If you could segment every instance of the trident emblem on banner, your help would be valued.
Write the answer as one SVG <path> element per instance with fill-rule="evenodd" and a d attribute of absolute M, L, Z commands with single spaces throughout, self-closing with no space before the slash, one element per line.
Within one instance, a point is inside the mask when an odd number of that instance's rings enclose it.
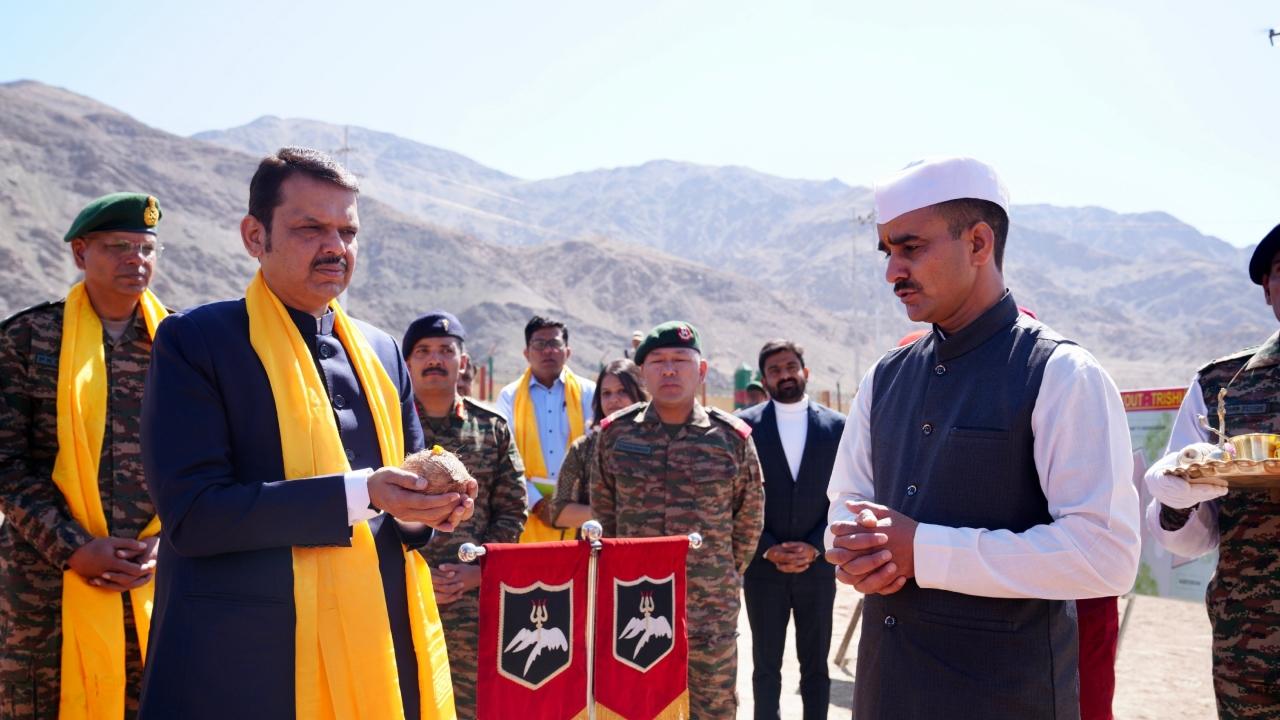
<path fill-rule="evenodd" d="M 534 625 L 533 629 L 525 628 L 520 630 L 504 649 L 504 653 L 519 653 L 532 646 L 522 673 L 527 676 L 531 666 L 544 649 L 568 651 L 569 647 L 565 633 L 557 627 L 543 628 L 549 617 L 546 599 L 532 601 L 529 618 Z"/>
<path fill-rule="evenodd" d="M 665 617 L 653 617 L 655 603 L 653 590 L 640 592 L 639 607 L 642 617 L 630 619 L 619 636 L 620 641 L 640 637 L 632 653 L 632 659 L 637 658 L 645 645 L 651 638 L 673 638 L 673 631 L 670 621 Z"/>

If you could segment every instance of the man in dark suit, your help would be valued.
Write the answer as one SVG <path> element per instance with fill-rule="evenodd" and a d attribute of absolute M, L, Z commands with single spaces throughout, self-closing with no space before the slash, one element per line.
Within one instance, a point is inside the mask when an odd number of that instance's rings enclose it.
<path fill-rule="evenodd" d="M 208 304 L 168 318 L 157 333 L 144 402 L 142 429 L 145 467 L 163 530 L 155 604 L 141 705 L 142 718 L 290 718 L 315 714 L 295 705 L 296 666 L 307 646 L 298 644 L 294 580 L 295 548 L 333 546 L 336 552 L 354 553 L 353 528 L 366 520 L 372 533 L 394 651 L 395 675 L 383 688 L 399 683 L 400 697 L 386 700 L 410 718 L 420 718 L 420 689 L 407 590 L 405 550 L 426 543 L 432 527 L 448 531 L 471 514 L 472 500 L 463 494 L 424 495 L 414 475 L 385 464 L 371 406 L 374 392 L 383 400 L 391 393 L 357 377 L 353 337 L 361 334 L 398 393 L 398 404 L 382 405 L 402 427 L 406 452 L 422 448 L 422 436 L 413 403 L 412 386 L 395 339 L 358 320 L 343 338 L 334 331 L 344 320 L 331 303 L 346 287 L 355 268 L 358 224 L 355 178 L 321 152 L 287 147 L 263 160 L 251 184 L 249 213 L 240 225 L 244 245 L 262 268 L 246 299 Z M 260 280 L 289 314 L 277 327 L 298 355 L 300 377 L 315 365 L 351 471 L 291 480 L 286 474 L 275 385 L 250 333 L 251 310 Z M 321 624 L 343 621 L 342 604 L 335 611 L 321 607 Z M 360 637 L 352 642 L 385 643 L 388 638 Z M 330 665 L 320 675 L 344 672 Z"/>
<path fill-rule="evenodd" d="M 805 390 L 810 371 L 805 367 L 803 349 L 787 339 L 767 342 L 759 353 L 759 367 L 771 400 L 740 411 L 738 416 L 751 425 L 765 480 L 765 526 L 754 558 L 745 574 L 744 593 L 753 642 L 753 683 L 755 719 L 778 718 L 782 662 L 787 625 L 794 611 L 796 627 L 796 646 L 801 669 L 800 690 L 806 719 L 827 717 L 830 687 L 827 665 L 835 594 L 834 568 L 819 560 L 826 525 L 827 485 L 846 418 L 842 415 L 809 400 Z"/>

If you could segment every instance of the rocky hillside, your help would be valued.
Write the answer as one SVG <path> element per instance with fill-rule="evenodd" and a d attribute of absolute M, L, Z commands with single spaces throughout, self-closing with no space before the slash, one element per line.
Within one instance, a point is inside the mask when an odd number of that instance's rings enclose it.
<path fill-rule="evenodd" d="M 859 367 L 911 327 L 883 281 L 883 262 L 875 249 L 870 190 L 835 181 L 789 180 L 737 167 L 712 167 L 658 160 L 641 166 L 597 170 L 544 180 L 522 180 L 481 166 L 458 155 L 386 134 L 350 127 L 350 164 L 367 178 L 372 194 L 394 199 L 398 208 L 498 243 L 536 246 L 572 237 L 591 242 L 601 238 L 660 251 L 747 278 L 819 312 L 826 310 L 871 339 L 867 346 L 851 346 L 843 362 Z M 1203 234 L 1166 213 L 1119 214 L 1097 207 L 1068 208 L 1045 205 L 1015 205 L 1005 274 L 1019 301 L 1102 358 L 1123 386 L 1184 384 L 1196 365 L 1219 353 L 1261 340 L 1273 331 L 1276 319 L 1244 272 L 1249 252 Z M 264 118 L 245 126 L 198 136 L 225 146 L 260 151 L 286 143 L 340 147 L 344 128 L 313 121 Z"/>
<path fill-rule="evenodd" d="M 619 356 L 632 330 L 674 317 L 686 318 L 701 328 L 714 369 L 713 390 L 726 388 L 730 371 L 744 359 L 752 359 L 762 340 L 785 328 L 813 350 L 818 373 L 831 385 L 840 373 L 850 374 L 848 349 L 870 344 L 866 335 L 830 313 L 721 268 L 712 268 L 645 247 L 604 240 L 566 240 L 519 247 L 438 225 L 392 207 L 371 191 L 362 196 L 360 265 L 347 302 L 353 313 L 398 334 L 416 314 L 441 306 L 459 314 L 470 329 L 472 353 L 495 356 L 498 379 L 513 377 L 521 367 L 522 325 L 532 313 L 552 314 L 569 320 L 578 368 L 592 373 L 601 361 Z M 0 258 L 0 315 L 61 294 L 77 276 L 61 236 L 80 206 L 100 193 L 128 189 L 150 192 L 160 198 L 165 214 L 161 227 L 165 249 L 155 289 L 168 304 L 179 307 L 240 295 L 255 267 L 241 246 L 237 228 L 247 202 L 247 185 L 256 163 L 256 155 L 159 131 L 90 99 L 34 82 L 0 84 Z M 471 168 L 479 177 L 499 176 Z"/>

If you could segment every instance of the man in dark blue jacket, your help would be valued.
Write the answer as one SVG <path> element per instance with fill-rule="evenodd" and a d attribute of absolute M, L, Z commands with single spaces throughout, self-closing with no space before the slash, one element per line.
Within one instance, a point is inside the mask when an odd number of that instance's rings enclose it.
<path fill-rule="evenodd" d="M 263 160 L 251 184 L 249 213 L 240 226 L 247 251 L 261 262 L 261 280 L 289 314 L 278 337 L 297 354 L 299 378 L 315 365 L 351 471 L 288 480 L 273 384 L 251 333 L 250 302 L 245 299 L 210 304 L 168 317 L 157 332 L 144 402 L 142 429 L 145 465 L 162 527 L 161 557 L 141 703 L 142 718 L 293 718 L 311 714 L 295 705 L 298 646 L 294 580 L 295 548 L 332 546 L 353 553 L 353 526 L 368 521 L 386 605 L 400 694 L 405 717 L 418 718 L 421 698 L 407 590 L 405 547 L 418 547 L 430 538 L 430 526 L 449 531 L 471 513 L 472 499 L 455 493 L 435 496 L 417 492 L 416 477 L 396 467 L 386 467 L 374 421 L 373 394 L 386 399 L 385 385 L 362 383 L 354 364 L 353 337 L 362 335 L 396 390 L 399 402 L 386 410 L 402 425 L 405 451 L 421 449 L 422 436 L 413 403 L 412 387 L 397 344 L 388 334 L 357 320 L 346 338 L 335 333 L 337 310 L 330 304 L 348 284 L 355 267 L 358 225 L 355 178 L 325 155 L 308 149 L 286 148 Z M 321 609 L 321 623 L 339 622 L 343 606 Z M 381 644 L 386 638 L 360 636 L 351 642 Z"/>
<path fill-rule="evenodd" d="M 759 353 L 759 367 L 771 401 L 742 410 L 738 416 L 751 425 L 765 480 L 765 525 L 755 557 L 745 573 L 744 594 L 753 643 L 753 683 L 755 718 L 779 718 L 780 674 L 788 622 L 794 611 L 796 626 L 796 644 L 801 670 L 800 688 L 806 720 L 826 717 L 831 687 L 827 668 L 835 593 L 834 568 L 820 559 L 826 522 L 828 481 L 844 425 L 844 416 L 809 400 L 805 390 L 810 371 L 805 367 L 803 349 L 786 339 L 768 342 Z"/>

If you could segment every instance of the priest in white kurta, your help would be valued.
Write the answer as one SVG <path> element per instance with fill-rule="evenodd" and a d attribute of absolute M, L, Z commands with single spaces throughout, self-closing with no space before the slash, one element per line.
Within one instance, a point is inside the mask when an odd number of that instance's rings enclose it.
<path fill-rule="evenodd" d="M 1138 500 L 1132 478 L 1133 461 L 1124 408 L 1116 386 L 1092 355 L 1077 345 L 1060 345 L 1049 358 L 1031 418 L 1035 463 L 1053 521 L 1018 533 L 920 523 L 914 539 L 915 582 L 921 586 L 990 597 L 1069 599 L 1125 594 L 1133 585 L 1139 551 Z M 842 438 L 829 487 L 831 523 L 855 519 L 845 501 L 876 501 L 871 465 L 870 416 L 874 369 L 863 376 Z M 832 547 L 832 531 L 828 527 L 827 548 Z"/>
<path fill-rule="evenodd" d="M 1123 405 L 1113 382 L 1089 352 L 1018 310 L 1001 272 L 1008 227 L 1008 192 L 992 168 L 969 157 L 919 161 L 876 186 L 879 247 L 887 257 L 885 277 L 912 320 L 933 325 L 926 336 L 886 354 L 863 379 L 839 449 L 829 491 L 828 559 L 837 566 L 837 579 L 867 594 L 853 706 L 859 720 L 964 717 L 1017 720 L 1079 718 L 1075 599 L 1118 594 L 1129 589 L 1135 577 L 1140 546 L 1138 503 Z"/>

